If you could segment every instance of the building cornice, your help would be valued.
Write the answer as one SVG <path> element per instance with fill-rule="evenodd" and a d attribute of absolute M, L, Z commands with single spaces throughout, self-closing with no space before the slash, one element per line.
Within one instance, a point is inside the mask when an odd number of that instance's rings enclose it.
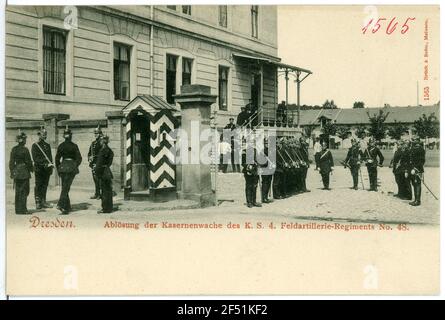
<path fill-rule="evenodd" d="M 269 59 L 278 62 L 282 60 L 279 57 L 262 53 L 248 48 L 238 46 L 228 42 L 205 36 L 191 31 L 185 30 L 180 28 L 147 18 L 145 18 L 126 12 L 113 8 L 106 6 L 92 6 L 88 7 L 100 12 L 119 18 L 123 18 L 131 20 L 131 21 L 147 25 L 153 25 L 153 26 L 178 33 L 182 35 L 193 37 L 206 42 L 219 45 L 224 46 L 243 53 L 255 55 Z M 261 43 L 261 45 L 266 45 L 268 44 Z"/>

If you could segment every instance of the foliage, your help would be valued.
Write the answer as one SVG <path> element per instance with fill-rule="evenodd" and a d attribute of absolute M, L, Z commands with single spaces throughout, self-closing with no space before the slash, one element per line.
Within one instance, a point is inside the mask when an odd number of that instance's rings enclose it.
<path fill-rule="evenodd" d="M 340 139 L 344 140 L 349 137 L 350 130 L 349 128 L 344 126 L 337 127 L 336 134 Z"/>
<path fill-rule="evenodd" d="M 428 116 L 427 117 L 424 113 L 419 119 L 414 122 L 414 130 L 417 135 L 422 139 L 429 138 L 439 138 L 440 136 L 439 122 L 437 118 L 434 113 L 433 113 Z"/>
<path fill-rule="evenodd" d="M 364 125 L 360 125 L 356 128 L 355 135 L 358 137 L 356 138 L 362 139 L 366 137 L 367 131 L 366 127 Z"/>
<path fill-rule="evenodd" d="M 372 116 L 368 113 L 367 112 L 370 124 L 370 127 L 369 132 L 372 137 L 374 137 L 375 140 L 380 141 L 386 136 L 386 126 L 384 122 L 385 122 L 389 114 L 389 112 L 385 114 L 383 110 L 379 110 L 379 113 Z"/>
<path fill-rule="evenodd" d="M 395 120 L 393 125 L 389 126 L 388 130 L 388 134 L 392 139 L 396 140 L 400 140 L 401 138 L 405 133 L 408 129 L 408 127 L 404 125 L 400 122 L 398 122 Z"/>
<path fill-rule="evenodd" d="M 353 107 L 354 109 L 359 108 L 363 108 L 365 107 L 365 103 L 361 101 L 356 101 L 355 103 L 354 101 Z"/>
<path fill-rule="evenodd" d="M 330 121 L 327 121 L 323 126 L 321 130 L 322 130 L 323 134 L 330 136 L 334 136 L 336 134 L 337 128 L 336 124 Z"/>
<path fill-rule="evenodd" d="M 322 108 L 323 109 L 337 109 L 337 106 L 332 99 L 330 102 L 329 100 L 327 100 L 323 103 Z"/>

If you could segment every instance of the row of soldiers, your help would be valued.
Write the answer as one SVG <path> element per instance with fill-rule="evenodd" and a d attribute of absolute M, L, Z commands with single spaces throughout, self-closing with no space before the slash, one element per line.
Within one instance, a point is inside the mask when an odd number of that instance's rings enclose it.
<path fill-rule="evenodd" d="M 263 206 L 256 199 L 258 185 L 261 181 L 261 203 L 270 203 L 270 193 L 273 192 L 273 199 L 282 199 L 299 193 L 310 192 L 307 188 L 306 181 L 308 170 L 310 165 L 308 145 L 303 137 L 299 139 L 288 137 L 277 140 L 275 160 L 271 160 L 266 139 L 263 150 L 254 150 L 255 155 L 262 153 L 268 161 L 261 164 L 256 160 L 260 157 L 256 156 L 254 161 L 247 161 L 246 150 L 243 151 L 242 163 L 245 182 L 246 201 L 248 207 L 258 207 Z M 412 200 L 411 185 L 414 191 L 414 200 L 408 204 L 418 207 L 421 203 L 421 189 L 423 177 L 425 158 L 425 150 L 419 138 L 409 142 L 400 141 L 391 164 L 398 188 L 397 197 L 406 200 Z M 383 167 L 384 157 L 377 145 L 375 139 L 370 139 L 366 148 L 361 150 L 359 141 L 352 141 L 352 146 L 348 151 L 346 158 L 342 163 L 344 167 L 350 169 L 353 184 L 351 188 L 358 191 L 359 175 L 363 180 L 361 170 L 362 163 L 366 165 L 370 186 L 369 191 L 378 191 L 378 167 Z M 334 169 L 334 162 L 332 154 L 328 148 L 327 143 L 323 142 L 320 149 L 315 154 L 315 170 L 319 171 L 321 176 L 324 190 L 330 190 L 330 177 Z"/>
<path fill-rule="evenodd" d="M 248 207 L 260 207 L 264 204 L 272 202 L 270 194 L 273 193 L 273 199 L 282 199 L 299 193 L 310 192 L 306 186 L 306 180 L 308 169 L 310 165 L 308 147 L 308 145 L 303 138 L 298 139 L 291 137 L 287 137 L 278 139 L 276 146 L 276 153 L 273 161 L 269 154 L 269 147 L 267 138 L 264 141 L 264 147 L 261 151 L 254 148 L 252 153 L 254 157 L 253 161 L 248 161 L 246 149 L 243 151 L 242 160 L 243 172 L 246 184 L 245 186 L 246 202 Z M 257 201 L 256 197 L 258 185 L 261 180 L 261 203 Z M 265 161 L 261 163 L 258 161 L 260 152 L 262 157 Z"/>
<path fill-rule="evenodd" d="M 67 127 L 63 132 L 64 141 L 58 146 L 56 156 L 53 163 L 53 160 L 50 143 L 46 142 L 47 132 L 43 127 L 37 132 L 38 140 L 31 146 L 31 154 L 26 146 L 27 136 L 23 131 L 16 136 L 17 145 L 12 148 L 10 156 L 9 166 L 11 177 L 14 181 L 15 195 L 15 214 L 30 214 L 27 208 L 27 198 L 30 192 L 30 183 L 31 173 L 35 173 L 35 186 L 34 193 L 37 210 L 53 207 L 47 201 L 46 196 L 50 177 L 55 167 L 61 180 L 61 190 L 57 208 L 63 214 L 68 214 L 72 209 L 69 193 L 74 179 L 79 172 L 79 167 L 82 161 L 82 157 L 77 144 L 72 141 L 72 131 Z M 112 173 L 110 169 L 113 159 L 113 151 L 108 147 L 109 137 L 101 132 L 99 127 L 95 131 L 96 137 L 89 149 L 88 158 L 96 188 L 93 198 L 102 199 L 102 209 L 97 213 L 111 213 L 113 209 Z"/>
<path fill-rule="evenodd" d="M 417 138 L 411 141 L 398 141 L 396 150 L 393 158 L 390 163 L 390 168 L 392 168 L 398 190 L 396 196 L 403 200 L 412 200 L 413 196 L 412 188 L 414 191 L 414 200 L 408 204 L 418 207 L 421 203 L 421 188 L 422 184 L 425 160 L 425 150 L 420 139 Z M 357 190 L 361 163 L 365 163 L 367 168 L 370 184 L 370 191 L 377 191 L 378 167 L 382 167 L 384 158 L 374 139 L 370 139 L 369 145 L 365 150 L 361 150 L 358 141 L 352 141 L 352 146 L 348 151 L 347 157 L 343 163 L 345 168 L 349 167 L 353 180 L 353 189 Z"/>

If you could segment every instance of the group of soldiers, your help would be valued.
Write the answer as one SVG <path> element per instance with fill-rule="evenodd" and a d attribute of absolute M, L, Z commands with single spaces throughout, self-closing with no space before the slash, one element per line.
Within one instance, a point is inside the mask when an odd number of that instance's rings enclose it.
<path fill-rule="evenodd" d="M 260 157 L 256 156 L 254 161 L 247 161 L 246 150 L 243 151 L 242 163 L 245 182 L 246 203 L 248 207 L 261 207 L 265 203 L 271 203 L 271 192 L 274 199 L 282 199 L 299 193 L 310 192 L 307 188 L 306 183 L 307 174 L 311 162 L 309 158 L 308 144 L 304 138 L 283 137 L 278 139 L 276 147 L 276 156 L 274 161 L 270 160 L 268 147 L 266 139 L 263 149 L 254 150 L 255 155 L 262 153 L 267 161 L 262 163 L 256 160 Z M 421 203 L 421 195 L 425 158 L 425 149 L 419 138 L 409 141 L 399 141 L 390 166 L 393 170 L 398 189 L 396 197 L 405 200 L 413 200 L 408 204 L 418 207 Z M 340 162 L 345 168 L 349 168 L 353 183 L 351 189 L 358 190 L 359 176 L 364 189 L 361 167 L 363 163 L 366 166 L 369 180 L 369 191 L 378 191 L 378 168 L 383 166 L 384 156 L 378 147 L 375 139 L 371 138 L 365 148 L 361 149 L 359 141 L 352 140 L 352 145 L 348 152 L 345 160 Z M 334 169 L 334 159 L 325 141 L 315 151 L 314 157 L 315 161 L 315 170 L 319 171 L 323 185 L 323 190 L 330 190 L 330 177 Z M 256 201 L 258 184 L 261 184 L 261 203 Z"/>
<path fill-rule="evenodd" d="M 271 160 L 268 142 L 267 138 L 264 141 L 264 147 L 261 149 L 254 148 L 253 153 L 254 157 L 253 161 L 248 161 L 247 156 L 247 150 L 243 150 L 242 163 L 245 182 L 246 202 L 248 207 L 260 207 L 264 204 L 272 202 L 271 192 L 274 199 L 283 199 L 299 193 L 310 192 L 306 186 L 306 180 L 308 169 L 310 165 L 308 147 L 308 145 L 303 138 L 284 137 L 279 139 L 276 144 L 276 152 L 274 160 Z M 261 183 L 261 203 L 255 201 L 259 182 Z M 260 152 L 262 156 L 263 162 L 258 161 Z"/>
<path fill-rule="evenodd" d="M 414 200 L 408 204 L 418 207 L 421 203 L 421 189 L 422 185 L 425 160 L 425 150 L 423 144 L 419 138 L 409 141 L 401 140 L 397 142 L 393 158 L 390 163 L 394 175 L 398 190 L 395 196 L 403 200 Z M 343 163 L 345 168 L 349 167 L 353 180 L 353 189 L 357 190 L 361 163 L 365 163 L 367 168 L 370 185 L 370 191 L 377 191 L 378 167 L 382 167 L 384 158 L 374 139 L 370 139 L 368 147 L 361 151 L 359 141 L 352 141 L 352 146 L 348 151 L 347 157 Z"/>
<path fill-rule="evenodd" d="M 69 193 L 75 177 L 79 172 L 79 167 L 82 161 L 82 157 L 77 144 L 72 141 L 72 132 L 67 126 L 63 133 L 64 141 L 58 146 L 54 163 L 50 145 L 47 141 L 47 131 L 42 127 L 37 133 L 38 141 L 33 144 L 30 152 L 26 146 L 27 136 L 23 131 L 16 136 L 17 145 L 12 148 L 9 164 L 10 174 L 14 182 L 15 194 L 15 214 L 30 214 L 27 208 L 27 198 L 30 192 L 30 179 L 33 172 L 35 176 L 35 187 L 34 191 L 36 210 L 53 207 L 46 198 L 49 181 L 55 167 L 61 182 L 61 190 L 59 199 L 57 203 L 57 209 L 64 215 L 70 213 L 72 209 Z M 88 154 L 89 164 L 91 168 L 95 185 L 95 195 L 90 198 L 101 199 L 102 209 L 97 213 L 111 213 L 113 209 L 112 173 L 110 169 L 113 159 L 113 151 L 108 147 L 109 137 L 103 133 L 99 127 L 95 129 L 95 139 L 91 144 Z"/>

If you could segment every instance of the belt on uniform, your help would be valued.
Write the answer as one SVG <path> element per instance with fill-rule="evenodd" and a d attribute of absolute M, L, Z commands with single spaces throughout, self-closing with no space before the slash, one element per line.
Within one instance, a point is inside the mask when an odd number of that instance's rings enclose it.
<path fill-rule="evenodd" d="M 74 159 L 70 158 L 65 158 L 62 160 L 67 160 L 74 161 Z"/>

